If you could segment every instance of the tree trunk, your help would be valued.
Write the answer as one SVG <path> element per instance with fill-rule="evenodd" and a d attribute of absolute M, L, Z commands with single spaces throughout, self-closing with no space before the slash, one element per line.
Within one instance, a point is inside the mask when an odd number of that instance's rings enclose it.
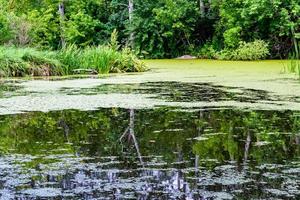
<path fill-rule="evenodd" d="M 250 131 L 248 129 L 247 133 L 247 137 L 245 145 L 244 156 L 244 163 L 243 161 L 244 167 L 247 163 L 249 152 L 250 147 L 251 139 Z"/>
<path fill-rule="evenodd" d="M 144 163 L 141 155 L 138 142 L 135 136 L 134 127 L 134 122 L 135 118 L 134 115 L 135 117 L 134 109 L 130 109 L 130 112 L 129 125 L 123 134 L 120 138 L 120 142 L 122 142 L 122 139 L 127 136 L 128 136 L 128 142 L 131 138 L 132 139 L 137 152 L 137 155 L 139 159 L 142 166 L 143 167 L 144 167 Z"/>
<path fill-rule="evenodd" d="M 200 158 L 199 155 L 196 154 L 195 159 L 195 173 L 198 178 L 199 172 L 199 162 Z M 197 128 L 198 136 L 199 138 L 202 134 L 203 136 L 204 128 L 204 127 L 202 126 Z M 204 121 L 204 115 L 203 111 L 199 111 L 199 120 Z"/>
<path fill-rule="evenodd" d="M 205 15 L 205 6 L 203 0 L 199 0 L 200 10 L 201 17 L 204 17 Z"/>
<path fill-rule="evenodd" d="M 129 130 L 130 136 L 132 137 L 137 153 L 139 159 L 141 164 L 142 164 L 143 168 L 144 166 L 144 165 L 140 151 L 139 146 L 137 140 L 135 136 L 134 127 L 134 119 L 135 121 L 134 117 L 135 113 L 134 115 L 134 109 L 130 109 L 130 115 Z"/>
<path fill-rule="evenodd" d="M 129 23 L 132 24 L 133 16 L 134 7 L 133 0 L 128 0 L 128 7 L 129 19 Z M 133 49 L 134 41 L 134 33 L 132 33 L 134 32 L 130 33 L 129 40 L 129 44 Z"/>
<path fill-rule="evenodd" d="M 59 10 L 60 20 L 61 36 L 61 43 L 62 47 L 65 47 L 66 44 L 64 36 L 64 26 L 65 16 L 65 12 L 64 1 L 61 1 L 61 3 L 59 3 Z"/>

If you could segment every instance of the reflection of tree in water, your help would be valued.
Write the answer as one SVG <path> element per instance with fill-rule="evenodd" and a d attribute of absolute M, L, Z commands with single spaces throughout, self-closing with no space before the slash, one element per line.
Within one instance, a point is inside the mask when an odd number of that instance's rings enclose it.
<path fill-rule="evenodd" d="M 135 121 L 134 113 L 134 109 L 130 109 L 129 125 L 128 126 L 123 134 L 120 138 L 121 143 L 122 141 L 126 136 L 128 141 L 132 140 L 132 142 L 133 142 L 139 159 L 142 166 L 144 166 L 144 165 L 140 151 L 140 150 L 137 139 L 136 138 L 134 130 L 134 119 Z"/>
<path fill-rule="evenodd" d="M 64 182 L 64 189 L 75 189 L 81 187 L 96 188 L 100 186 L 113 188 L 115 197 L 126 191 L 125 186 L 131 188 L 127 190 L 137 192 L 141 197 L 150 198 L 156 192 L 163 192 L 158 195 L 169 197 L 173 195 L 190 198 L 199 191 L 199 181 L 204 178 L 215 181 L 219 176 L 211 177 L 207 170 L 216 171 L 216 166 L 225 164 L 232 160 L 229 165 L 234 165 L 234 170 L 225 171 L 225 178 L 233 178 L 237 175 L 245 175 L 252 166 L 256 166 L 262 163 L 280 163 L 283 159 L 290 160 L 299 156 L 299 131 L 300 123 L 298 115 L 293 115 L 289 112 L 248 112 L 227 110 L 209 111 L 204 110 L 193 112 L 175 111 L 166 109 L 144 110 L 103 109 L 103 110 L 90 112 L 70 111 L 43 113 L 34 113 L 0 117 L 0 138 L 1 148 L 8 150 L 14 148 L 16 153 L 37 155 L 43 153 L 52 155 L 51 151 L 56 148 L 66 149 L 68 154 L 80 155 L 74 159 L 84 159 L 90 157 L 96 159 L 75 162 L 70 158 L 57 157 L 55 162 L 74 162 L 63 177 L 55 176 L 45 179 L 41 178 L 40 183 L 46 180 L 54 180 Z M 128 156 L 124 156 L 121 146 L 130 147 Z M 223 188 L 231 190 L 242 186 L 242 184 L 230 185 Z M 207 137 L 207 140 L 199 141 L 193 140 L 197 137 Z M 213 159 L 220 162 L 211 164 L 204 159 Z M 237 165 L 247 165 L 241 172 Z M 264 146 L 255 146 L 264 142 L 269 142 Z M 212 181 L 213 189 L 218 191 L 220 187 L 214 186 Z M 156 164 L 161 162 L 167 162 L 161 166 Z M 35 187 L 39 187 L 39 181 L 37 181 Z M 28 168 L 35 166 L 27 164 Z M 49 162 L 45 156 L 45 163 Z M 35 164 L 42 160 L 36 160 Z M 138 156 L 139 161 L 135 162 Z"/>
<path fill-rule="evenodd" d="M 203 136 L 204 126 L 204 122 L 205 122 L 203 118 L 203 112 L 201 109 L 199 112 L 199 117 L 197 129 L 197 137 L 201 137 L 202 134 Z M 199 154 L 195 154 L 195 173 L 198 177 L 199 167 L 199 156 L 200 158 Z"/>
<path fill-rule="evenodd" d="M 189 184 L 185 180 L 185 178 L 181 169 L 174 169 L 167 175 L 159 170 L 142 170 L 140 176 L 143 177 L 151 177 L 155 180 L 159 180 L 157 184 L 163 186 L 162 190 L 170 194 L 179 194 L 177 193 L 188 195 L 186 196 L 190 197 L 194 196 L 190 192 L 190 188 Z M 144 168 L 145 166 L 136 137 L 134 129 L 135 114 L 134 109 L 130 109 L 129 114 L 130 112 L 129 124 L 120 138 L 121 142 L 127 141 L 128 143 L 133 142 L 137 155 L 142 166 Z M 151 192 L 156 190 L 156 185 L 145 183 L 141 189 L 145 192 Z M 177 157 L 176 162 L 181 163 L 183 160 L 183 153 L 181 147 L 178 145 L 176 145 L 177 152 L 176 150 Z M 110 177 L 116 177 L 116 173 L 109 176 Z M 144 195 L 145 198 L 150 196 L 148 195 Z"/>
<path fill-rule="evenodd" d="M 70 142 L 69 137 L 70 128 L 69 127 L 65 121 L 66 120 L 62 118 L 62 120 L 61 118 L 58 122 L 58 126 L 62 128 L 64 133 L 65 140 L 69 143 Z"/>
<path fill-rule="evenodd" d="M 244 160 L 243 164 L 246 165 L 247 163 L 249 151 L 251 140 L 251 136 L 249 130 L 247 131 L 247 136 L 245 144 L 244 157 L 243 161 Z"/>
<path fill-rule="evenodd" d="M 292 119 L 291 119 L 293 122 L 293 126 L 292 131 L 294 135 L 295 133 L 295 143 L 298 145 L 300 145 L 300 113 L 295 113 L 292 117 Z"/>

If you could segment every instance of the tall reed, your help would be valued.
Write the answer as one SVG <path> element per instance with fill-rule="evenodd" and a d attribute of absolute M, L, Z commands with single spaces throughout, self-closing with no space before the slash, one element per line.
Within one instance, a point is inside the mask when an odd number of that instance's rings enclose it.
<path fill-rule="evenodd" d="M 112 72 L 137 72 L 146 70 L 144 63 L 138 59 L 132 52 L 132 51 L 126 48 L 120 51 L 109 46 L 103 46 L 89 47 L 82 49 L 79 48 L 74 45 L 69 45 L 58 51 L 41 51 L 31 48 L 0 47 L 0 76 L 24 76 L 28 75 L 39 76 L 64 75 L 68 75 L 76 73 L 80 71 L 90 72 L 102 74 Z"/>
<path fill-rule="evenodd" d="M 289 60 L 288 69 L 290 72 L 298 74 L 299 80 L 300 78 L 300 40 L 299 42 L 300 37 L 300 33 L 296 33 L 293 27 L 291 29 L 292 34 L 293 48 L 289 55 Z"/>

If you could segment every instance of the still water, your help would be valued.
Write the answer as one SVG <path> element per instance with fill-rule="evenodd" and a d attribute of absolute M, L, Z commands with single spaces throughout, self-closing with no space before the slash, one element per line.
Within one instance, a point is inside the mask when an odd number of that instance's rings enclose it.
<path fill-rule="evenodd" d="M 203 200 L 226 199 L 300 199 L 300 125 L 299 96 L 289 90 L 282 90 L 280 94 L 264 90 L 261 86 L 277 83 L 271 89 L 286 85 L 286 80 L 273 81 L 249 81 L 251 85 L 256 84 L 257 88 L 247 88 L 240 86 L 232 87 L 213 84 L 206 82 L 181 82 L 174 80 L 165 81 L 153 73 L 116 79 L 90 79 L 63 81 L 51 81 L 27 82 L 23 80 L 9 81 L 0 84 L 0 200 L 30 200 L 117 199 L 199 199 Z M 142 81 L 142 76 L 155 77 L 161 81 Z M 290 95 L 281 95 L 283 91 L 287 91 Z M 293 87 L 300 87 L 297 81 Z"/>
<path fill-rule="evenodd" d="M 91 111 L 65 110 L 45 113 L 37 112 L 0 116 L 0 191 L 1 199 L 140 199 L 300 199 L 300 112 L 284 111 L 251 111 L 236 109 L 185 109 L 173 107 L 160 107 L 152 109 L 132 109 L 108 108 Z"/>

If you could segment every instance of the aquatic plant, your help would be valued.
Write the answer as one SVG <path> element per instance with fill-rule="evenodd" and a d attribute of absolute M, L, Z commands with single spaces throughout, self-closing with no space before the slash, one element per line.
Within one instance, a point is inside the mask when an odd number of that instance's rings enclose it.
<path fill-rule="evenodd" d="M 291 30 L 293 37 L 292 39 L 293 43 L 293 47 L 290 53 L 289 54 L 289 62 L 287 66 L 287 68 L 289 72 L 298 74 L 298 75 L 300 79 L 300 41 L 297 40 L 300 39 L 300 33 L 296 33 L 293 27 L 292 26 Z"/>
<path fill-rule="evenodd" d="M 125 48 L 120 51 L 117 50 L 108 46 L 89 47 L 82 49 L 80 49 L 73 45 L 72 45 L 63 49 L 62 51 L 58 52 L 58 57 L 60 62 L 65 65 L 69 75 L 78 69 L 87 70 L 93 70 L 98 73 L 121 72 L 136 72 L 145 71 L 145 64 L 138 59 L 132 52 L 129 48 Z"/>
<path fill-rule="evenodd" d="M 125 48 L 119 51 L 108 46 L 87 47 L 82 50 L 74 45 L 69 45 L 59 51 L 42 51 L 31 48 L 3 47 L 0 47 L 0 76 L 22 76 L 29 75 L 40 76 L 63 75 L 67 75 L 77 73 L 80 71 L 98 73 L 102 74 L 112 72 L 138 72 L 146 70 L 145 64 L 136 57 L 130 49 Z"/>

